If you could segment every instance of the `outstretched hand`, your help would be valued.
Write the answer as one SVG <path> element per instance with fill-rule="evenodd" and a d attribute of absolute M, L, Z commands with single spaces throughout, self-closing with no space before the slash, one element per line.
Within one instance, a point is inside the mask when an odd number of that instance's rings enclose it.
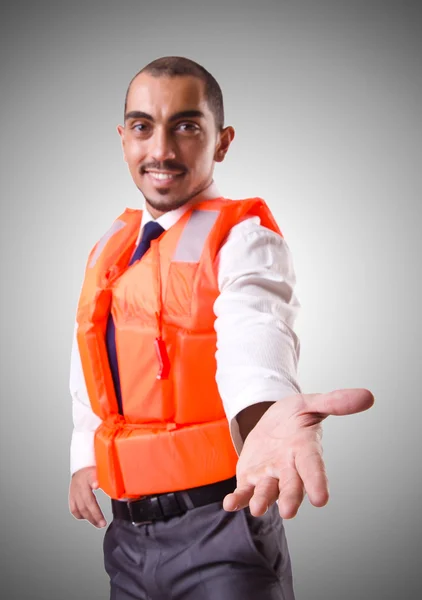
<path fill-rule="evenodd" d="M 371 392 L 365 389 L 345 389 L 322 394 L 296 394 L 273 404 L 264 414 L 246 438 L 237 465 L 237 489 L 225 497 L 223 504 L 224 510 L 231 511 L 243 508 L 249 504 L 251 513 L 255 516 L 260 516 L 278 499 L 280 517 L 288 519 L 296 515 L 306 493 L 314 506 L 321 507 L 327 504 L 329 498 L 328 483 L 323 460 L 321 443 L 322 431 L 321 422 L 330 415 L 349 415 L 369 409 L 374 404 L 374 398 Z"/>

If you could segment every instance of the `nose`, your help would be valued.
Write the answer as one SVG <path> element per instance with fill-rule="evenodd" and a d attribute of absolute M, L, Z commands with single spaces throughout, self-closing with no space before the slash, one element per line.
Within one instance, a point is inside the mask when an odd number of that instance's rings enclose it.
<path fill-rule="evenodd" d="M 156 127 L 153 134 L 150 139 L 151 147 L 150 152 L 152 157 L 157 161 L 162 161 L 171 159 L 175 159 L 176 155 L 174 145 L 174 141 L 171 136 L 169 132 L 163 127 Z"/>

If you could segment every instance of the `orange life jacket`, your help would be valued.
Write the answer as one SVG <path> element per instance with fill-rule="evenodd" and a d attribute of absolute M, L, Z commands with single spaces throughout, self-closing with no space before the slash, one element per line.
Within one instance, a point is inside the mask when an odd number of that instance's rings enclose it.
<path fill-rule="evenodd" d="M 233 476 L 236 472 L 237 456 L 231 440 L 228 423 L 216 383 L 216 338 L 213 305 L 219 294 L 215 261 L 219 249 L 231 228 L 246 216 L 259 216 L 262 225 L 282 234 L 264 201 L 258 198 L 243 200 L 208 200 L 195 205 L 182 216 L 177 223 L 151 243 L 151 247 L 139 261 L 127 267 L 134 249 L 142 218 L 142 211 L 127 208 L 95 246 L 89 256 L 77 312 L 77 338 L 86 385 L 92 409 L 103 420 L 95 434 L 95 451 L 99 486 L 111 497 L 115 499 L 182 490 L 219 481 Z M 119 413 L 105 342 L 106 327 L 110 309 L 115 323 L 116 345 L 124 416 Z"/>

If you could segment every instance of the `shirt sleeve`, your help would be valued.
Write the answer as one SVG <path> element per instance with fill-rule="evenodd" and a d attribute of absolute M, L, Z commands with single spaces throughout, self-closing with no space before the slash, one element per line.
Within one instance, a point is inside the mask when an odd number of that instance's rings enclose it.
<path fill-rule="evenodd" d="M 88 466 L 95 466 L 94 441 L 94 437 L 95 431 L 101 422 L 101 419 L 92 411 L 87 391 L 76 337 L 77 325 L 75 324 L 71 355 L 70 377 L 69 384 L 72 400 L 73 428 L 70 451 L 70 468 L 72 476 L 77 471 Z"/>
<path fill-rule="evenodd" d="M 236 417 L 247 406 L 266 401 L 281 401 L 286 397 L 301 392 L 296 377 L 300 346 L 299 340 L 293 329 L 300 305 L 294 292 L 295 276 L 290 250 L 283 237 L 260 225 L 259 217 L 251 217 L 233 227 L 220 250 L 216 260 L 220 294 L 214 305 L 217 346 L 216 358 L 217 364 L 216 380 L 230 427 L 230 433 L 236 451 L 239 455 L 243 445 Z"/>

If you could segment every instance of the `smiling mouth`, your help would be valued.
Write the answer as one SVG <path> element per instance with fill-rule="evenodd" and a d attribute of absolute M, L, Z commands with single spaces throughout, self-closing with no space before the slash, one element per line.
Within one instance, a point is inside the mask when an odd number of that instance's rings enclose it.
<path fill-rule="evenodd" d="M 183 173 L 175 173 L 161 172 L 147 171 L 148 174 L 154 178 L 161 180 L 169 179 L 173 179 L 173 178 L 182 174 Z"/>
<path fill-rule="evenodd" d="M 165 171 L 161 171 L 147 170 L 143 173 L 150 177 L 155 183 L 162 184 L 166 184 L 171 183 L 176 180 L 183 176 L 186 172 Z"/>

